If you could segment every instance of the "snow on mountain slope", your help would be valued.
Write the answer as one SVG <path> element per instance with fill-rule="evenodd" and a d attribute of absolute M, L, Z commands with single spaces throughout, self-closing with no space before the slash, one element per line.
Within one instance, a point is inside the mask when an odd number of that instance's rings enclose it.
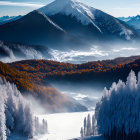
<path fill-rule="evenodd" d="M 47 46 L 53 49 L 81 49 L 86 47 L 84 46 L 90 46 L 94 44 L 101 45 L 109 42 L 122 41 L 128 41 L 137 40 L 138 36 L 135 30 L 123 22 L 110 15 L 103 12 L 92 7 L 86 5 L 78 1 L 74 0 L 56 0 L 48 5 L 44 7 L 37 10 L 31 12 L 19 19 L 15 21 L 10 22 L 0 26 L 0 40 L 11 42 L 14 42 L 32 45 L 38 45 Z"/>
<path fill-rule="evenodd" d="M 6 23 L 14 21 L 19 19 L 23 17 L 20 15 L 18 16 L 6 16 L 0 17 L 0 25 L 6 24 Z"/>
<path fill-rule="evenodd" d="M 76 18 L 78 22 L 80 22 L 86 27 L 92 25 L 93 28 L 94 26 L 94 29 L 89 28 L 89 31 L 94 30 L 94 31 L 91 32 L 95 32 L 95 29 L 97 30 L 96 33 L 99 32 L 100 36 L 105 36 L 109 35 L 109 36 L 113 35 L 117 36 L 126 40 L 130 40 L 134 38 L 135 34 L 135 31 L 131 28 L 112 16 L 109 15 L 99 10 L 92 7 L 86 5 L 77 0 L 55 0 L 55 1 L 44 7 L 37 10 L 39 11 L 50 17 L 50 18 L 53 17 L 54 22 L 57 23 L 60 27 L 61 27 L 65 29 L 65 27 L 61 25 L 64 24 L 65 23 L 60 24 L 60 26 L 58 23 L 60 23 L 60 20 L 64 19 L 65 18 L 64 15 L 68 17 L 69 16 L 70 16 L 73 18 L 71 19 Z M 57 21 L 55 19 L 57 18 L 53 16 L 59 15 L 63 15 L 62 19 L 59 18 Z M 84 33 L 85 35 L 85 32 Z"/>
<path fill-rule="evenodd" d="M 93 12 L 92 11 L 96 9 L 92 8 L 90 10 L 90 7 L 86 6 L 86 5 L 74 0 L 64 0 L 66 1 L 60 0 L 55 0 L 55 1 L 48 5 L 44 7 L 39 9 L 39 11 L 40 11 L 45 14 L 49 16 L 55 15 L 59 13 L 63 14 L 68 15 L 76 16 L 78 20 L 82 22 L 85 25 L 87 25 L 91 23 L 94 18 Z"/>
<path fill-rule="evenodd" d="M 101 31 L 97 25 L 93 22 L 94 18 L 94 13 L 95 9 L 84 4 L 78 1 L 74 0 L 57 0 L 52 3 L 38 10 L 41 11 L 43 13 L 44 13 L 49 16 L 50 16 L 60 13 L 67 15 L 71 15 L 74 16 L 85 25 L 87 25 L 91 23 L 101 32 Z"/>
<path fill-rule="evenodd" d="M 123 21 L 126 22 L 130 21 L 133 17 L 129 16 L 130 17 L 118 17 L 118 19 Z"/>
<path fill-rule="evenodd" d="M 132 26 L 136 29 L 140 29 L 140 15 L 138 15 L 134 17 L 126 23 L 128 23 L 128 24 Z"/>
<path fill-rule="evenodd" d="M 44 18 L 45 20 L 46 18 L 46 22 L 47 21 L 51 24 L 56 28 L 62 31 L 63 32 L 65 32 L 62 28 L 57 25 L 44 14 L 39 12 L 38 10 L 38 14 L 42 15 Z"/>
<path fill-rule="evenodd" d="M 129 25 L 135 28 L 136 29 L 140 29 L 140 15 L 136 15 L 138 16 L 128 17 L 121 17 L 117 18 L 125 22 Z"/>

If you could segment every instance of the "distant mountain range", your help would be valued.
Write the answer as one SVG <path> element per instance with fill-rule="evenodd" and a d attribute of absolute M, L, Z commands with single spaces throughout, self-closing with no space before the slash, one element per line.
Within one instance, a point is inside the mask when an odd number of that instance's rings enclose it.
<path fill-rule="evenodd" d="M 118 40 L 125 41 L 130 41 L 136 39 L 138 36 L 135 30 L 131 27 L 116 18 L 101 11 L 92 7 L 86 5 L 82 3 L 75 0 L 57 0 L 44 7 L 34 11 L 26 15 L 15 21 L 9 22 L 1 26 L 0 27 L 0 39 L 6 41 L 14 42 L 18 42 L 33 45 L 43 45 L 52 48 L 62 49 L 63 48 L 74 48 L 79 46 L 81 47 L 86 45 L 84 44 L 97 44 L 105 42 Z"/>
<path fill-rule="evenodd" d="M 18 20 L 19 19 L 23 16 L 20 15 L 18 16 L 6 16 L 0 17 L 0 25 L 6 24 L 6 23 Z"/>
<path fill-rule="evenodd" d="M 136 15 L 138 16 L 128 17 L 120 17 L 119 19 L 125 22 L 129 25 L 135 28 L 135 29 L 139 29 L 140 31 L 140 15 Z"/>

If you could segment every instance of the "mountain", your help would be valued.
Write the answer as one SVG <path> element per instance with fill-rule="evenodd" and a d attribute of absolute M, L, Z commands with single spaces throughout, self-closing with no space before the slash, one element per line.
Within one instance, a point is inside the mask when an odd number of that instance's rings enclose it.
<path fill-rule="evenodd" d="M 57 0 L 44 7 L 34 11 L 30 13 L 15 21 L 0 26 L 0 39 L 6 41 L 15 42 L 19 42 L 32 45 L 40 45 L 47 46 L 51 48 L 59 49 L 64 48 L 73 48 L 85 46 L 85 44 L 94 43 L 94 44 L 99 43 L 106 41 L 106 42 L 110 41 L 117 40 L 129 41 L 137 38 L 137 33 L 130 27 L 126 24 L 112 16 L 92 7 L 86 5 L 80 2 L 73 0 Z"/>
<path fill-rule="evenodd" d="M 63 40 L 64 43 L 67 39 L 70 39 L 69 35 L 60 27 L 57 25 L 52 21 L 45 15 L 42 13 L 38 11 L 33 11 L 20 19 L 16 21 L 8 23 L 4 25 L 0 26 L 0 33 L 1 31 L 0 38 L 3 40 L 7 40 L 11 42 L 21 42 L 26 44 L 43 45 L 48 45 L 52 42 L 54 42 L 55 45 L 56 43 L 55 44 L 56 41 L 58 46 L 60 44 L 57 42 L 61 42 Z M 55 38 L 55 42 L 54 40 Z"/>
<path fill-rule="evenodd" d="M 118 17 L 118 19 L 123 21 L 126 22 L 127 22 L 133 18 L 134 17 L 131 16 L 127 17 Z"/>
<path fill-rule="evenodd" d="M 127 23 L 132 26 L 136 29 L 140 29 L 140 15 L 138 15 L 136 16 L 132 18 L 130 18 L 132 19 L 127 22 Z"/>
<path fill-rule="evenodd" d="M 120 17 L 119 19 L 125 22 L 136 29 L 140 29 L 140 15 L 136 15 L 138 16 L 128 17 Z"/>
<path fill-rule="evenodd" d="M 140 29 L 137 29 L 138 34 L 140 35 Z"/>
<path fill-rule="evenodd" d="M 35 73 L 31 73 L 27 70 L 31 70 L 29 64 L 27 67 L 23 67 L 28 71 L 22 71 L 19 69 L 18 69 L 11 64 L 7 64 L 0 62 L 0 77 L 4 78 L 11 83 L 17 84 L 16 85 L 17 87 L 24 96 L 27 97 L 29 96 L 32 99 L 30 96 L 31 96 L 41 105 L 45 112 L 53 112 L 51 113 L 58 112 L 65 112 L 69 111 L 72 112 L 81 111 L 85 111 L 87 110 L 86 107 L 85 107 L 69 97 L 61 93 L 54 88 L 48 83 L 44 80 L 43 79 L 43 72 L 40 76 L 39 74 L 39 70 L 35 75 Z M 34 65 L 34 67 L 36 63 L 35 59 L 33 62 L 32 60 L 32 65 Z M 35 105 L 35 102 L 32 102 L 33 105 Z M 38 67 L 35 68 L 38 69 Z M 34 100 L 30 100 L 33 101 L 35 101 Z"/>
<path fill-rule="evenodd" d="M 18 16 L 6 16 L 0 17 L 0 25 L 5 24 L 9 22 L 11 22 L 19 19 L 23 16 L 20 15 Z"/>
<path fill-rule="evenodd" d="M 97 40 L 95 39 L 102 40 L 107 39 L 120 38 L 126 40 L 130 40 L 135 37 L 135 31 L 123 23 L 112 16 L 109 15 L 99 10 L 92 7 L 86 5 L 80 2 L 73 0 L 64 0 L 66 1 L 61 0 L 57 0 L 52 3 L 38 10 L 48 16 L 51 19 L 61 27 L 67 31 L 79 37 L 91 39 Z M 88 38 L 87 36 L 88 33 Z"/>

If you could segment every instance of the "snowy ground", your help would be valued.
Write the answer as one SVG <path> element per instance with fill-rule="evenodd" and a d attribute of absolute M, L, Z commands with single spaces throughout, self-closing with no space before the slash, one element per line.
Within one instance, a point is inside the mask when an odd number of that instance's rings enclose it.
<path fill-rule="evenodd" d="M 49 122 L 48 123 L 49 134 L 48 134 L 41 136 L 36 136 L 35 139 L 40 140 L 67 140 L 69 139 L 76 138 L 80 137 L 80 130 L 82 125 L 83 127 L 83 123 L 84 117 L 86 117 L 89 113 L 93 115 L 94 113 L 94 111 L 89 111 L 91 112 L 86 112 L 70 113 L 62 113 L 56 114 L 44 115 L 40 115 L 38 116 L 40 120 L 45 119 Z"/>
<path fill-rule="evenodd" d="M 81 138 L 71 139 L 74 140 L 106 140 L 101 136 L 92 136 L 94 137 Z"/>

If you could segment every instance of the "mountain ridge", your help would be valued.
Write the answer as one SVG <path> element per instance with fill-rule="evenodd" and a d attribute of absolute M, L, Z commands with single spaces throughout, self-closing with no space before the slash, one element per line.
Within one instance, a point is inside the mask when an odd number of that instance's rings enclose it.
<path fill-rule="evenodd" d="M 119 19 L 125 22 L 129 25 L 135 28 L 136 29 L 140 29 L 140 15 L 135 15 L 137 16 L 127 17 L 120 17 Z"/>
<path fill-rule="evenodd" d="M 6 16 L 0 17 L 0 25 L 6 24 L 6 23 L 14 21 L 19 19 L 23 16 L 20 15 L 18 16 Z"/>
<path fill-rule="evenodd" d="M 130 64 L 135 62 L 135 61 L 140 59 L 140 56 L 133 56 L 131 57 L 125 57 L 117 58 L 113 60 L 110 60 L 96 61 L 80 64 L 75 64 L 59 62 L 48 60 L 28 60 L 20 61 L 9 64 L 10 66 L 14 67 L 19 70 L 23 72 L 27 72 L 31 74 L 31 75 L 34 74 L 38 77 L 49 82 L 54 81 L 61 81 L 66 80 L 76 82 L 81 82 L 94 81 L 94 80 L 96 76 L 96 82 L 99 81 L 99 82 L 103 81 L 108 80 L 107 78 L 103 79 L 102 76 L 105 77 L 109 76 L 108 75 L 109 74 L 111 75 L 116 73 L 112 72 L 114 71 L 120 74 L 118 69 L 121 68 L 123 69 L 125 67 Z M 127 73 L 123 74 L 125 75 L 129 74 Z M 114 78 L 117 76 L 113 76 L 112 78 Z M 118 77 L 117 78 L 117 80 L 119 80 Z M 111 76 L 108 77 L 110 77 L 111 78 Z"/>
<path fill-rule="evenodd" d="M 86 5 L 78 1 L 74 0 L 67 0 L 64 2 L 60 0 L 56 0 L 50 4 L 38 10 L 50 17 L 55 16 L 53 19 L 56 23 L 60 23 L 55 20 L 55 19 L 57 14 L 62 15 L 74 17 L 84 25 L 88 25 L 92 24 L 97 31 L 98 32 L 102 34 L 103 34 L 106 32 L 102 26 L 100 26 L 99 22 L 102 24 L 104 24 L 110 20 L 111 20 L 109 24 L 112 22 L 113 24 L 117 24 L 115 25 L 119 27 L 114 28 L 115 30 L 118 28 L 119 28 L 118 32 L 120 32 L 120 36 L 124 35 L 126 38 L 126 40 L 130 40 L 132 38 L 130 37 L 133 33 L 130 29 L 128 30 L 127 26 L 123 25 L 123 23 L 122 23 L 112 16 L 109 15 L 99 10 L 92 7 Z M 112 32 L 112 29 L 108 29 L 110 28 L 106 25 L 105 27 L 110 31 L 110 34 L 114 32 L 114 29 Z M 103 19 L 101 22 L 102 17 L 105 21 L 104 23 Z"/>
<path fill-rule="evenodd" d="M 64 5 L 60 5 L 60 1 L 57 0 L 44 7 L 45 11 L 43 8 L 33 11 L 28 14 L 17 20 L 0 26 L 0 39 L 4 41 L 17 42 L 23 43 L 31 45 L 46 45 L 50 48 L 56 49 L 73 48 L 81 48 L 85 46 L 96 44 L 106 43 L 116 41 L 114 40 L 121 41 L 131 41 L 137 39 L 138 35 L 135 30 L 119 20 L 114 17 L 99 10 L 86 5 L 80 2 L 71 0 L 63 1 Z M 55 14 L 50 14 L 46 10 L 50 11 L 50 13 L 53 13 L 53 10 L 58 12 L 54 12 Z M 50 5 L 55 5 L 53 6 Z M 57 9 L 58 6 L 58 11 Z"/>

